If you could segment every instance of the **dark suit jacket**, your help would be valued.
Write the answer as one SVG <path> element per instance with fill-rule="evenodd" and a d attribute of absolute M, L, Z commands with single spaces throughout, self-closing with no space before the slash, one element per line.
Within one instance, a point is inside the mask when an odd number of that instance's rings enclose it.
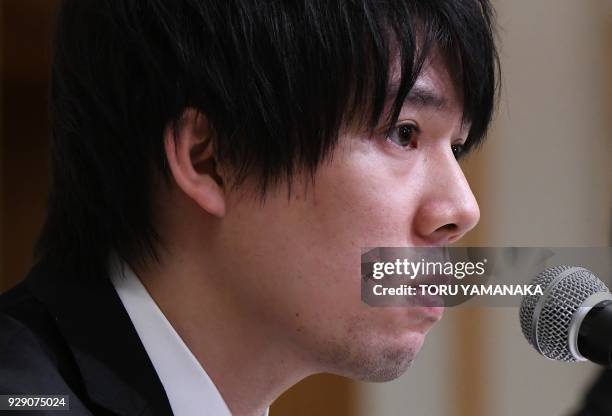
<path fill-rule="evenodd" d="M 20 284 L 0 296 L 0 394 L 56 394 L 69 395 L 70 412 L 57 412 L 35 411 L 30 414 L 117 415 L 172 415 L 165 391 L 121 302 L 109 280 L 92 280 L 82 276 L 52 275 L 44 264 L 37 264 Z"/>

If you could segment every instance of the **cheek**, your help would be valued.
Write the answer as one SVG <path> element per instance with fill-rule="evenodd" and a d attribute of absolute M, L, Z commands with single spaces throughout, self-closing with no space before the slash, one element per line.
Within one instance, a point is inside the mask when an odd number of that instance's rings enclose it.
<path fill-rule="evenodd" d="M 290 285 L 296 285 L 296 296 L 304 296 L 316 318 L 326 318 L 317 315 L 317 311 L 325 310 L 329 317 L 330 312 L 339 318 L 344 314 L 359 307 L 361 298 L 360 259 L 363 248 L 379 246 L 405 246 L 411 244 L 411 227 L 416 211 L 416 193 L 411 192 L 406 185 L 406 177 L 410 172 L 399 172 L 397 166 L 390 166 L 387 160 L 374 153 L 361 153 L 357 152 L 344 159 L 338 158 L 335 164 L 321 167 L 316 178 L 315 187 L 296 195 L 289 205 L 280 206 L 276 208 L 280 234 L 290 232 L 293 238 L 280 251 L 291 250 L 299 255 L 299 261 L 284 263 L 288 273 L 303 276 L 298 282 L 284 282 Z"/>
<path fill-rule="evenodd" d="M 254 202 L 249 204 L 241 200 L 230 206 L 223 224 L 222 238 L 217 253 L 221 258 L 229 251 L 236 258 L 226 258 L 222 261 L 238 283 L 233 289 L 243 302 L 252 302 L 253 310 L 259 309 L 263 319 L 273 322 L 280 322 L 304 333 L 313 331 L 321 333 L 342 326 L 347 318 L 363 314 L 360 290 L 360 257 L 362 248 L 377 246 L 404 246 L 410 244 L 410 229 L 416 210 L 415 194 L 406 189 L 407 172 L 403 171 L 376 152 L 354 151 L 335 159 L 334 163 L 321 166 L 317 173 L 314 186 L 297 183 L 292 189 L 292 196 L 289 200 L 285 191 L 268 195 L 264 205 Z"/>
<path fill-rule="evenodd" d="M 409 164 L 391 160 L 383 152 L 376 152 L 369 147 L 369 151 L 352 151 L 332 165 L 321 168 L 317 177 L 316 189 L 303 215 L 312 217 L 313 226 L 319 226 L 321 234 L 326 234 L 325 240 L 330 243 L 327 248 L 333 253 L 351 247 L 356 248 L 380 246 L 401 246 L 410 245 L 412 239 L 410 234 L 417 210 L 419 182 L 417 172 Z"/>

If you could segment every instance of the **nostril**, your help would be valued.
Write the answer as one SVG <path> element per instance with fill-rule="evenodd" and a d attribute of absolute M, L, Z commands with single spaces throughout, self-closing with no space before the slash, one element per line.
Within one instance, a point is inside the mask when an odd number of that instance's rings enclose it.
<path fill-rule="evenodd" d="M 450 223 L 438 228 L 437 231 L 452 232 L 456 231 L 458 230 L 458 226 L 456 224 Z"/>

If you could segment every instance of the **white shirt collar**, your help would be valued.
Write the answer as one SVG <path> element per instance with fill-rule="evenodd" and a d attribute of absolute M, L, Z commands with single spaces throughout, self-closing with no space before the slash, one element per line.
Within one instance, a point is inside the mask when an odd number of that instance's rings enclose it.
<path fill-rule="evenodd" d="M 139 279 L 125 262 L 113 255 L 110 261 L 110 274 L 112 282 L 137 332 L 166 392 L 174 416 L 190 416 L 202 414 L 213 416 L 231 416 L 229 409 L 218 390 L 206 372 L 166 318 Z M 267 409 L 264 416 L 268 416 Z"/>

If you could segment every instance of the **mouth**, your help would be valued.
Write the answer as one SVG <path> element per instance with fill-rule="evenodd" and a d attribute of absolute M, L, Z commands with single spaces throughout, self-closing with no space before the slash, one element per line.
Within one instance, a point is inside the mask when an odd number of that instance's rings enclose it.
<path fill-rule="evenodd" d="M 433 294 L 421 290 L 421 285 L 431 285 L 435 286 L 448 284 L 450 280 L 449 280 L 448 276 L 428 276 L 426 277 L 420 276 L 410 284 L 417 289 L 415 296 L 413 298 L 413 305 L 408 307 L 411 309 L 416 309 L 420 315 L 424 316 L 424 319 L 432 324 L 432 325 L 440 320 L 444 314 L 445 306 L 445 299 L 443 295 Z"/>
<path fill-rule="evenodd" d="M 414 297 L 414 307 L 424 307 L 428 309 L 434 309 L 436 313 L 441 315 L 441 312 L 436 311 L 439 309 L 443 309 L 446 304 L 445 296 L 436 291 L 432 292 L 424 287 L 441 287 L 456 283 L 452 279 L 445 275 L 436 275 L 432 276 L 419 276 L 408 285 L 414 287 L 416 291 Z"/>
<path fill-rule="evenodd" d="M 439 321 L 442 317 L 444 313 L 445 308 L 441 306 L 421 306 L 416 308 L 420 311 L 420 313 L 424 315 L 435 322 Z"/>
<path fill-rule="evenodd" d="M 416 331 L 424 335 L 439 321 L 441 320 L 444 312 L 445 307 L 435 307 L 415 306 L 407 308 L 408 315 L 410 316 L 410 331 Z"/>

